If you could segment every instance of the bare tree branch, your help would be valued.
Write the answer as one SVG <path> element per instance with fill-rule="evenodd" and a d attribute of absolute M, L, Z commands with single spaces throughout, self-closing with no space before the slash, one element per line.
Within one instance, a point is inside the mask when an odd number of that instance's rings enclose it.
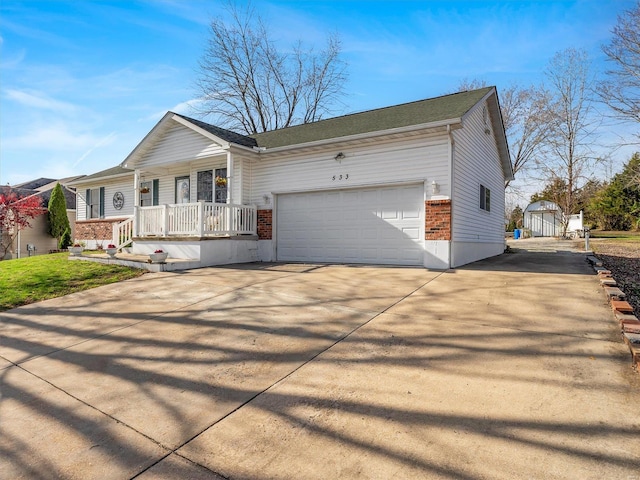
<path fill-rule="evenodd" d="M 640 122 L 640 1 L 635 6 L 619 15 L 617 24 L 612 31 L 613 38 L 608 45 L 602 46 L 612 68 L 606 71 L 608 79 L 598 86 L 597 91 L 600 97 L 614 112 L 619 118 Z"/>
<path fill-rule="evenodd" d="M 512 167 L 515 176 L 519 173 L 524 173 L 540 150 L 541 146 L 549 131 L 549 124 L 545 107 L 547 103 L 546 94 L 543 89 L 531 86 L 524 88 L 514 84 L 506 89 L 499 92 L 501 114 L 510 150 Z M 454 92 L 467 91 L 487 87 L 485 80 L 472 79 L 463 79 Z M 506 182 L 505 188 L 509 187 L 510 182 Z"/>
<path fill-rule="evenodd" d="M 564 185 L 564 189 L 559 189 L 557 197 L 553 199 L 561 208 L 566 215 L 573 214 L 578 202 L 577 193 L 581 185 L 591 174 L 590 170 L 599 159 L 594 154 L 592 147 L 597 140 L 598 116 L 594 114 L 592 93 L 594 81 L 589 60 L 585 51 L 569 48 L 556 54 L 551 60 L 545 72 L 545 78 L 548 83 L 548 89 L 545 98 L 545 117 L 549 122 L 548 130 L 543 142 L 543 154 L 537 159 L 536 164 L 548 184 L 554 183 Z M 567 225 L 565 221 L 563 234 L 566 234 Z"/>
<path fill-rule="evenodd" d="M 197 108 L 198 113 L 205 116 L 214 116 L 222 126 L 250 134 L 286 127 L 296 124 L 316 121 L 333 112 L 333 108 L 339 103 L 347 77 L 346 65 L 341 59 L 341 45 L 337 36 L 329 35 L 325 49 L 318 53 L 311 48 L 306 50 L 300 42 L 287 52 L 278 49 L 264 23 L 250 4 L 244 10 L 230 2 L 226 7 L 231 19 L 225 21 L 221 18 L 213 19 L 210 24 L 210 36 L 207 47 L 200 62 L 199 75 L 196 84 L 199 95 L 203 100 Z"/>

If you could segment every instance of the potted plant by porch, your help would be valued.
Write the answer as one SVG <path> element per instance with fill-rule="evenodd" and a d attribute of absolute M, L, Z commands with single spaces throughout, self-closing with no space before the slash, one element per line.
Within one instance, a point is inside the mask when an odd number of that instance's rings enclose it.
<path fill-rule="evenodd" d="M 105 250 L 107 254 L 108 254 L 110 258 L 114 258 L 117 252 L 117 249 L 115 245 L 113 244 L 109 244 Z"/>
<path fill-rule="evenodd" d="M 216 186 L 221 187 L 223 187 L 227 185 L 227 178 L 220 176 L 216 176 L 215 178 L 215 182 Z"/>
<path fill-rule="evenodd" d="M 80 243 L 76 243 L 72 246 L 68 247 L 68 251 L 74 256 L 81 256 L 81 255 L 83 251 L 83 247 Z"/>
<path fill-rule="evenodd" d="M 162 249 L 158 249 L 153 253 L 149 254 L 150 259 L 151 263 L 164 263 L 167 257 L 168 257 L 168 253 L 163 251 Z"/>

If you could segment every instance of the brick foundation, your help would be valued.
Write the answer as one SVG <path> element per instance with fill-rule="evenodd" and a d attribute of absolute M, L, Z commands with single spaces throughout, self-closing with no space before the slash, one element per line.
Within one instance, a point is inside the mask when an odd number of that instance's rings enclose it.
<path fill-rule="evenodd" d="M 258 238 L 261 240 L 272 240 L 272 210 L 257 210 L 257 222 Z"/>
<path fill-rule="evenodd" d="M 84 241 L 89 240 L 112 240 L 113 230 L 113 225 L 125 220 L 125 218 L 112 218 L 108 219 L 94 219 L 75 222 L 75 236 L 74 240 Z"/>
<path fill-rule="evenodd" d="M 425 240 L 451 240 L 451 200 L 430 200 L 425 202 Z"/>

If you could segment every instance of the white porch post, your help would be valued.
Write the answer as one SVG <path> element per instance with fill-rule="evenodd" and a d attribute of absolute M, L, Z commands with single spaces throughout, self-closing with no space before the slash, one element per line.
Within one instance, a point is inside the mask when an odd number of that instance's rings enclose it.
<path fill-rule="evenodd" d="M 133 238 L 138 237 L 139 228 L 138 223 L 139 225 L 139 210 L 138 212 L 139 207 L 136 205 L 134 205 L 134 209 L 133 228 Z"/>
<path fill-rule="evenodd" d="M 234 177 L 233 170 L 234 166 L 233 155 L 230 151 L 227 151 L 227 204 L 232 204 L 234 196 L 233 193 L 233 185 Z"/>
<path fill-rule="evenodd" d="M 204 233 L 204 201 L 199 201 L 198 204 L 197 225 L 197 233 L 199 237 L 203 237 Z"/>
<path fill-rule="evenodd" d="M 168 236 L 169 230 L 169 211 L 167 203 L 162 205 L 163 211 L 162 210 L 163 225 L 163 231 L 162 236 L 164 237 Z"/>
<path fill-rule="evenodd" d="M 139 206 L 140 204 L 140 193 L 139 189 L 140 185 L 140 170 L 136 169 L 134 172 L 134 206 Z"/>
<path fill-rule="evenodd" d="M 134 216 L 133 227 L 133 237 L 137 237 L 139 232 L 139 213 L 138 209 L 140 204 L 140 194 L 139 190 L 140 178 L 140 170 L 135 168 L 134 173 L 134 186 L 133 184 L 134 192 L 134 205 L 133 212 Z"/>

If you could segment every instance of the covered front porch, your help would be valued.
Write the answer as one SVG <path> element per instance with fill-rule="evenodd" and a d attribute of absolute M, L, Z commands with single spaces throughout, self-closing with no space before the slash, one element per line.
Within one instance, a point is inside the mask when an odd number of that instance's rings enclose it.
<path fill-rule="evenodd" d="M 131 253 L 139 255 L 146 255 L 161 250 L 168 253 L 170 259 L 188 259 L 193 262 L 188 268 L 257 261 L 257 215 L 255 206 L 224 204 L 200 201 L 195 203 L 171 204 L 135 208 L 133 217 L 132 242 Z"/>
<path fill-rule="evenodd" d="M 243 152 L 253 151 L 250 145 L 232 145 L 227 137 L 233 133 L 214 128 L 196 120 L 169 112 L 123 162 L 123 167 L 133 170 L 133 210 L 131 220 L 131 253 L 144 255 L 159 250 L 169 253 L 169 258 L 198 260 L 200 266 L 240 263 L 257 260 L 257 207 L 247 203 L 250 197 Z"/>
<path fill-rule="evenodd" d="M 138 239 L 161 237 L 194 237 L 198 238 L 216 236 L 257 235 L 257 215 L 255 206 L 239 205 L 199 201 L 194 203 L 172 204 L 134 208 L 134 218 L 133 237 Z"/>

